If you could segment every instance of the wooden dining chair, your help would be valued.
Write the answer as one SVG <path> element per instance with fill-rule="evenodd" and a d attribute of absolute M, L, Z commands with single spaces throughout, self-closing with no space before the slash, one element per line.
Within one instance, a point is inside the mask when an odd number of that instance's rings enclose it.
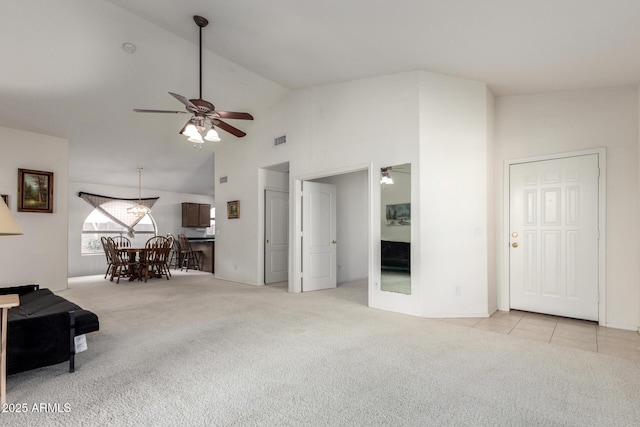
<path fill-rule="evenodd" d="M 184 268 L 187 273 L 190 266 L 195 270 L 202 270 L 200 263 L 202 258 L 202 251 L 197 251 L 192 249 L 189 241 L 184 234 L 179 234 L 178 238 L 180 243 L 182 260 L 181 269 L 182 271 Z"/>
<path fill-rule="evenodd" d="M 107 265 L 107 269 L 105 273 L 104 277 L 106 280 L 107 276 L 111 273 L 111 270 L 113 266 L 112 256 L 111 251 L 107 248 L 108 243 L 107 241 L 107 237 L 103 236 L 101 238 L 101 242 L 106 259 Z"/>
<path fill-rule="evenodd" d="M 170 269 L 172 268 L 177 269 L 181 264 L 181 249 L 179 239 L 175 238 L 172 234 L 167 234 L 167 238 L 172 238 L 172 246 L 169 257 L 168 265 Z"/>
<path fill-rule="evenodd" d="M 169 281 L 171 273 L 169 272 L 168 261 L 169 252 L 171 251 L 170 239 L 163 236 L 155 236 L 148 240 L 145 245 L 145 256 L 143 260 L 141 260 L 140 264 L 144 272 L 145 282 L 146 283 L 150 274 L 154 274 L 160 277 L 164 274 Z"/>
<path fill-rule="evenodd" d="M 110 282 L 117 276 L 117 280 L 116 283 L 119 283 L 120 277 L 125 277 L 129 276 L 137 264 L 135 261 L 131 261 L 127 255 L 119 251 L 113 238 L 108 237 L 106 240 L 106 245 L 111 257 L 112 262 Z"/>
<path fill-rule="evenodd" d="M 131 240 L 124 236 L 116 236 L 112 238 L 117 248 L 127 247 L 131 247 Z"/>

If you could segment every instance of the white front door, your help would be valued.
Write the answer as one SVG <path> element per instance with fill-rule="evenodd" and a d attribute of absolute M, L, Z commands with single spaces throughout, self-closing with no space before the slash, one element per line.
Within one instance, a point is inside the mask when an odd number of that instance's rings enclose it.
<path fill-rule="evenodd" d="M 579 156 L 511 165 L 509 178 L 510 192 L 510 262 L 510 308 L 589 320 L 598 320 L 598 255 L 598 187 L 599 171 L 597 154 Z"/>
<path fill-rule="evenodd" d="M 288 232 L 289 222 L 288 218 L 289 208 L 289 193 L 280 191 L 266 190 L 265 193 L 265 284 L 287 281 L 288 277 Z"/>
<path fill-rule="evenodd" d="M 305 181 L 303 185 L 302 220 L 302 248 L 303 252 L 302 275 L 302 291 L 309 291 L 332 288 L 336 288 L 336 185 Z"/>

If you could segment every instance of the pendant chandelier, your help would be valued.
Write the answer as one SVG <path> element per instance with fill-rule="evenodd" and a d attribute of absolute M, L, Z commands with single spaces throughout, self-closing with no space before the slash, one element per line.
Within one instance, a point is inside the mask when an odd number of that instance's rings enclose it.
<path fill-rule="evenodd" d="M 143 168 L 139 165 L 137 169 L 139 177 L 138 194 L 139 196 L 138 200 L 138 204 L 127 209 L 127 213 L 135 215 L 138 217 L 143 217 L 152 212 L 149 208 L 143 205 L 141 199 L 141 175 Z"/>

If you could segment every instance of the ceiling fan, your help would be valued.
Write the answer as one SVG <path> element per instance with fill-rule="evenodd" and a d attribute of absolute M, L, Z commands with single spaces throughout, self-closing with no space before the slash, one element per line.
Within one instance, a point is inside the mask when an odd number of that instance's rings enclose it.
<path fill-rule="evenodd" d="M 221 120 L 222 119 L 230 119 L 253 120 L 253 115 L 243 112 L 233 112 L 217 110 L 212 103 L 202 99 L 202 29 L 208 25 L 208 20 L 200 16 L 193 16 L 194 21 L 199 28 L 199 99 L 189 99 L 183 96 L 175 93 L 170 92 L 168 93 L 184 104 L 186 111 L 161 110 L 141 109 L 134 109 L 135 112 L 154 113 L 191 114 L 192 116 L 179 133 L 188 137 L 189 141 L 194 142 L 194 147 L 198 144 L 203 144 L 202 132 L 209 128 L 204 137 L 205 140 L 216 142 L 221 141 L 215 129 L 215 126 L 237 137 L 244 137 L 246 133 L 235 127 Z"/>

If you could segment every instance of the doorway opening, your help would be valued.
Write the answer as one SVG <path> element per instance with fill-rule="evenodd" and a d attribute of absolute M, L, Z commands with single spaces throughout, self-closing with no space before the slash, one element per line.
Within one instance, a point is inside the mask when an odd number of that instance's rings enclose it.
<path fill-rule="evenodd" d="M 289 227 L 289 212 L 290 208 L 289 199 L 289 162 L 284 162 L 259 169 L 259 177 L 261 192 L 262 219 L 261 223 L 262 229 L 262 254 L 260 258 L 262 283 L 266 285 L 282 286 L 286 287 L 289 271 Z"/>
<path fill-rule="evenodd" d="M 295 212 L 294 267 L 293 274 L 294 280 L 290 282 L 289 291 L 294 292 L 304 292 L 316 289 L 325 289 L 343 286 L 364 287 L 368 299 L 368 287 L 370 263 L 370 219 L 371 215 L 370 192 L 370 164 L 365 166 L 358 167 L 296 179 L 295 184 Z M 324 215 L 311 215 L 322 209 L 330 209 L 333 202 L 335 210 L 335 224 L 332 225 Z M 327 188 L 335 188 L 335 200 L 331 201 L 331 195 Z M 326 243 L 324 252 L 320 246 L 317 242 Z M 314 194 L 309 193 L 311 188 L 320 189 Z M 331 254 L 332 246 L 335 254 Z"/>

